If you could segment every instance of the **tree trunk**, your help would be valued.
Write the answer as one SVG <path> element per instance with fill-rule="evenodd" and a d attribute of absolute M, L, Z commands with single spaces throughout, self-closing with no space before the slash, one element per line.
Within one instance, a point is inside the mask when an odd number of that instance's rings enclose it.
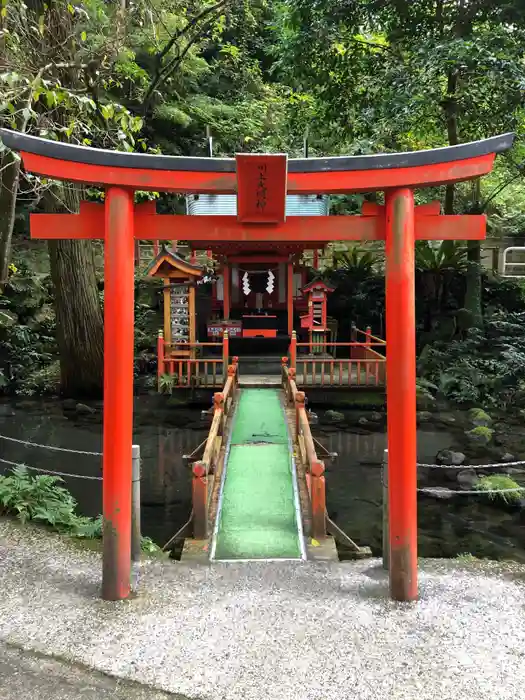
<path fill-rule="evenodd" d="M 479 240 L 467 241 L 467 254 L 468 260 L 466 278 L 466 286 L 464 306 L 470 313 L 472 327 L 481 328 L 483 324 L 482 297 L 482 278 L 481 255 L 481 244 Z M 481 181 L 478 177 L 473 184 L 473 198 L 471 209 L 471 214 L 477 214 L 481 213 Z"/>
<path fill-rule="evenodd" d="M 91 398 L 101 396 L 103 387 L 103 351 L 104 335 L 103 316 L 98 291 L 93 247 L 91 241 L 73 240 L 49 240 L 49 247 L 51 276 L 55 289 L 55 307 L 57 331 L 57 341 L 60 353 L 61 381 L 61 390 L 65 396 L 78 398 L 82 397 Z M 74 210 L 78 207 L 78 190 L 69 191 L 68 199 L 76 200 L 70 208 Z M 51 197 L 46 197 L 46 210 L 55 212 L 58 208 L 56 201 L 50 201 Z M 61 194 L 68 191 L 61 188 Z"/>
<path fill-rule="evenodd" d="M 20 168 L 20 160 L 14 156 L 13 152 L 7 151 L 0 160 L 0 164 L 2 168 L 2 176 L 0 196 L 0 288 L 4 286 L 7 282 L 10 262 L 11 258 L 12 236 L 14 227 Z"/>
<path fill-rule="evenodd" d="M 481 258 L 481 249 L 479 241 L 467 241 L 467 251 L 468 259 L 466 277 L 466 287 L 464 304 L 464 308 L 468 310 L 470 315 L 470 323 L 471 327 L 481 328 L 483 324 L 482 303 L 482 289 Z"/>
<path fill-rule="evenodd" d="M 483 325 L 482 304 L 481 300 L 482 294 L 482 280 L 480 260 L 481 254 L 481 247 L 479 241 L 469 241 L 467 245 L 468 259 L 466 278 L 466 289 L 464 303 L 464 308 L 469 312 L 470 326 L 479 328 Z M 456 68 L 450 68 L 447 77 L 447 93 L 444 105 L 447 127 L 448 144 L 452 146 L 459 143 L 457 92 L 458 86 L 458 72 Z M 455 204 L 455 184 L 446 186 L 445 203 L 445 215 L 454 214 Z M 472 213 L 476 213 L 479 206 L 479 178 L 474 189 L 477 194 L 478 205 L 474 204 Z M 457 36 L 462 36 L 463 28 L 460 17 L 456 30 Z M 464 9 L 463 3 L 461 3 L 460 10 Z M 476 200 L 476 193 L 473 199 Z"/>
<path fill-rule="evenodd" d="M 448 73 L 447 78 L 447 95 L 443 105 L 445 110 L 448 142 L 450 146 L 458 145 L 459 141 L 459 135 L 457 113 L 457 96 L 458 74 L 457 69 L 451 68 Z M 444 214 L 449 215 L 454 214 L 455 192 L 455 185 L 451 184 L 446 187 Z"/>

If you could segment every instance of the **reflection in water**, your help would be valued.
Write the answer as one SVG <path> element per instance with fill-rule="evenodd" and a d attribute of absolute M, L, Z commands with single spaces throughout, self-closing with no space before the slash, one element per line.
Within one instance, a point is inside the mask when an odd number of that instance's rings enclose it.
<path fill-rule="evenodd" d="M 187 521 L 191 510 L 191 476 L 182 459 L 182 455 L 189 453 L 208 435 L 205 427 L 201 430 L 141 424 L 141 413 L 139 405 L 133 441 L 141 447 L 142 471 L 141 489 L 143 533 L 162 544 Z M 0 404 L 0 434 L 30 442 L 88 452 L 102 452 L 102 427 L 100 423 L 74 422 L 65 418 L 59 404 L 42 403 L 30 409 L 9 408 Z M 26 446 L 22 444 L 0 440 L 0 458 L 34 467 L 89 476 L 102 476 L 102 456 L 54 451 Z M 102 512 L 102 481 L 66 478 L 65 485 L 78 502 L 79 512 L 94 517 Z M 200 410 L 184 410 L 184 420 L 199 424 Z M 10 469 L 0 462 L 0 474 Z"/>
<path fill-rule="evenodd" d="M 147 435 L 137 437 L 145 453 L 142 465 L 142 481 L 141 485 L 143 532 L 160 544 L 164 544 L 188 519 L 191 511 L 191 473 L 181 457 L 185 454 L 189 454 L 207 437 L 207 430 L 202 430 L 160 427 L 155 431 L 150 428 Z"/>
<path fill-rule="evenodd" d="M 207 430 L 200 422 L 200 410 L 173 410 L 167 415 L 154 412 L 140 398 L 137 402 L 134 441 L 141 446 L 142 466 L 142 521 L 144 533 L 162 545 L 186 522 L 191 510 L 191 475 L 181 456 L 190 453 L 206 438 Z M 371 546 L 376 554 L 380 554 L 382 517 L 381 461 L 387 438 L 383 433 L 359 434 L 342 431 L 323 433 L 320 425 L 316 435 L 327 448 L 340 456 L 333 464 L 327 464 L 326 478 L 328 511 L 338 525 L 360 544 Z M 421 556 L 453 556 L 469 552 L 479 556 L 525 558 L 521 512 L 499 509 L 481 501 L 479 497 L 460 496 L 450 501 L 437 501 L 422 495 L 419 499 L 419 539 Z M 58 402 L 54 404 L 44 403 L 21 409 L 0 404 L 0 434 L 34 442 L 99 453 L 102 447 L 100 416 L 73 422 L 65 418 Z M 41 468 L 101 477 L 101 457 L 43 450 L 0 440 L 0 458 Z M 77 500 L 81 512 L 94 517 L 101 512 L 101 481 L 70 479 L 65 484 Z M 436 452 L 454 442 L 446 432 L 420 431 L 418 435 L 418 459 L 423 462 L 433 462 Z M 186 427 L 172 427 L 176 420 Z M 0 463 L 2 473 L 6 467 Z"/>
<path fill-rule="evenodd" d="M 475 496 L 458 496 L 448 501 L 439 500 L 420 494 L 418 501 L 418 535 L 420 556 L 437 557 L 452 557 L 466 553 L 493 558 L 510 557 L 525 560 L 525 547 L 524 532 L 519 511 L 495 507 Z M 371 546 L 375 554 L 381 554 L 382 534 L 382 496 L 381 463 L 386 443 L 386 434 L 358 434 L 339 431 L 317 436 L 328 449 L 339 453 L 335 464 L 327 465 L 326 480 L 328 514 L 359 544 Z M 418 431 L 418 462 L 434 463 L 436 452 L 453 443 L 453 438 L 444 431 Z M 456 483 L 449 483 L 451 489 L 458 488 Z"/>

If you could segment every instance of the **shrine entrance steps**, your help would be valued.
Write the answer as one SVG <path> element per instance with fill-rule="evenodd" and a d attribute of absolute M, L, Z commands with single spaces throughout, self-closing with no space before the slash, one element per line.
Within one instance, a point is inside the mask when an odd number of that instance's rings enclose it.
<path fill-rule="evenodd" d="M 282 355 L 273 354 L 269 354 L 264 356 L 251 355 L 239 356 L 239 363 L 240 375 L 255 376 L 271 376 L 269 375 L 281 376 Z M 288 354 L 285 351 L 284 355 Z"/>
<path fill-rule="evenodd" d="M 233 419 L 230 441 L 226 453 L 215 526 L 210 554 L 213 561 L 263 560 L 303 560 L 305 556 L 300 507 L 291 440 L 279 388 L 242 388 Z"/>
<path fill-rule="evenodd" d="M 242 388 L 275 387 L 280 387 L 282 382 L 280 375 L 276 374 L 267 375 L 247 374 L 242 374 L 239 378 L 239 386 Z"/>

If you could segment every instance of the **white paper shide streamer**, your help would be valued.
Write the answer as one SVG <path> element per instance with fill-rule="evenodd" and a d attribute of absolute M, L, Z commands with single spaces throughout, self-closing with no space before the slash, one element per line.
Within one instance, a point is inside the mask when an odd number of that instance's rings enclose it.
<path fill-rule="evenodd" d="M 272 294 L 274 290 L 274 283 L 275 277 L 274 273 L 270 270 L 268 272 L 268 280 L 266 288 L 266 290 L 268 294 Z"/>
<path fill-rule="evenodd" d="M 250 294 L 251 290 L 249 283 L 249 279 L 248 274 L 249 273 L 245 272 L 242 278 L 243 290 L 244 295 L 247 296 Z"/>

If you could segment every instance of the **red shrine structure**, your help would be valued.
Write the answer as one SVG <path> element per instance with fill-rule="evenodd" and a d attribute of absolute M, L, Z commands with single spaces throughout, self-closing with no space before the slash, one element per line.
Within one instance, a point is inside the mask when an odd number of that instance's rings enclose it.
<path fill-rule="evenodd" d="M 82 203 L 78 214 L 37 214 L 30 217 L 33 238 L 103 239 L 105 243 L 105 342 L 103 483 L 104 548 L 103 555 L 103 597 L 112 600 L 125 598 L 130 594 L 131 502 L 131 469 L 133 413 L 134 292 L 135 240 L 180 240 L 189 242 L 194 249 L 224 251 L 230 265 L 245 265 L 249 254 L 253 265 L 285 263 L 288 278 L 293 276 L 293 257 L 300 248 L 320 249 L 329 241 L 384 240 L 386 244 L 387 419 L 389 460 L 389 493 L 390 591 L 396 600 L 416 600 L 417 592 L 416 356 L 415 350 L 414 245 L 416 240 L 483 239 L 487 225 L 484 216 L 441 216 L 439 204 L 415 207 L 414 189 L 474 179 L 491 172 L 496 154 L 512 147 L 513 134 L 505 134 L 482 141 L 426 151 L 326 158 L 290 159 L 285 155 L 240 154 L 233 158 L 194 158 L 115 152 L 54 142 L 1 129 L 3 144 L 21 153 L 25 169 L 43 176 L 105 187 L 105 204 Z M 169 191 L 186 194 L 236 195 L 236 215 L 156 215 L 154 204 L 134 204 L 135 190 Z M 374 191 L 385 192 L 385 205 L 365 205 L 360 216 L 286 216 L 286 194 L 319 195 Z M 230 277 L 226 274 L 224 290 L 224 317 L 230 307 Z M 287 285 L 287 296 L 293 295 L 293 285 Z"/>
<path fill-rule="evenodd" d="M 160 354 L 168 361 L 168 350 L 175 359 L 185 356 L 183 343 L 195 344 L 196 339 L 202 342 L 222 341 L 226 329 L 234 355 L 250 354 L 259 339 L 258 347 L 264 349 L 264 353 L 279 358 L 288 351 L 293 330 L 309 327 L 304 321 L 299 323 L 300 315 L 308 312 L 313 292 L 306 286 L 308 269 L 302 262 L 303 253 L 312 247 L 307 241 L 280 245 L 275 243 L 224 240 L 216 243 L 192 242 L 192 253 L 189 262 L 181 258 L 173 248 L 161 250 L 147 269 L 147 274 L 164 279 L 164 306 L 165 314 L 163 334 L 164 342 Z M 199 195 L 188 197 L 188 216 L 236 216 L 237 198 L 231 195 Z M 328 214 L 328 197 L 289 195 L 286 199 L 287 216 L 323 216 Z M 196 251 L 207 248 L 207 263 L 214 266 L 213 283 L 206 293 L 210 295 L 204 324 L 198 323 L 201 319 L 196 315 L 195 290 L 209 279 L 206 269 L 196 264 Z M 187 327 L 184 331 L 174 313 L 174 302 L 169 293 L 170 280 L 186 278 L 186 295 L 190 305 Z M 171 286 L 172 292 L 181 301 L 180 285 Z M 318 325 L 317 314 L 321 309 L 317 300 L 314 305 L 316 318 L 314 325 Z M 323 304 L 323 324 L 326 325 L 326 304 Z M 194 271 L 188 276 L 188 265 L 194 265 Z"/>

